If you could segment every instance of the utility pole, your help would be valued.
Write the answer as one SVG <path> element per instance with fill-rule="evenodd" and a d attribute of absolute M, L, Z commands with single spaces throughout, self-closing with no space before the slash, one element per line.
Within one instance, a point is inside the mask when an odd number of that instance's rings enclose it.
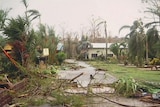
<path fill-rule="evenodd" d="M 108 43 L 107 38 L 107 25 L 105 20 L 104 22 L 105 34 L 105 36 L 106 40 L 105 38 L 106 46 L 106 59 L 107 61 L 108 54 L 107 50 L 108 52 L 108 47 L 107 43 L 108 45 L 107 41 Z"/>

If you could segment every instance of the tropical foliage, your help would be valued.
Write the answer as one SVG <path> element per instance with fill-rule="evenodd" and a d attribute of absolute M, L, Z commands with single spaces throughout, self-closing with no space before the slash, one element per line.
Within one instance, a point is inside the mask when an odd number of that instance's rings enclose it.
<path fill-rule="evenodd" d="M 87 35 L 86 37 L 83 35 L 80 42 L 79 43 L 77 47 L 77 53 L 81 54 L 80 55 L 79 58 L 82 59 L 88 59 L 88 49 L 91 48 L 92 48 L 92 46 L 90 42 L 89 43 Z"/>
<path fill-rule="evenodd" d="M 126 36 L 126 40 L 128 44 L 128 57 L 131 63 L 133 63 L 137 65 L 138 66 L 142 66 L 142 65 L 144 61 L 148 62 L 148 58 L 153 58 L 158 57 L 158 58 L 160 57 L 159 52 L 160 54 L 160 50 L 159 45 L 160 47 L 159 33 L 158 29 L 160 24 L 160 8 L 159 10 L 160 4 L 159 6 L 160 2 L 159 0 L 141 0 L 144 1 L 142 2 L 147 4 L 146 11 L 145 11 L 147 14 L 148 12 L 151 17 L 150 19 L 152 19 L 151 21 L 145 24 L 144 25 L 140 18 L 140 20 L 136 20 L 134 21 L 132 26 L 125 25 L 120 28 L 120 31 L 125 28 L 129 28 L 130 30 L 130 31 Z M 145 32 L 146 29 L 146 34 Z"/>
<path fill-rule="evenodd" d="M 5 26 L 8 14 L 10 10 L 5 10 L 7 11 L 3 10 L 0 10 L 0 32 Z"/>
<path fill-rule="evenodd" d="M 116 93 L 124 96 L 130 97 L 135 95 L 137 90 L 138 84 L 132 77 L 123 77 L 125 78 L 120 78 L 115 84 Z"/>
<path fill-rule="evenodd" d="M 40 24 L 38 28 L 39 28 L 36 33 L 36 39 L 35 43 L 36 47 L 40 47 L 41 49 L 46 48 L 50 49 L 49 50 L 48 63 L 50 64 L 54 64 L 52 63 L 56 62 L 56 61 L 57 45 L 59 41 L 57 37 L 55 36 L 55 32 L 53 27 L 50 27 L 46 25 Z"/>
<path fill-rule="evenodd" d="M 130 29 L 130 33 L 126 35 L 128 46 L 128 57 L 131 62 L 136 64 L 138 66 L 142 66 L 144 58 L 145 52 L 145 34 L 142 21 L 141 20 L 138 20 L 134 21 L 132 26 L 125 26 L 121 27 L 120 31 L 125 28 L 129 28 Z"/>
<path fill-rule="evenodd" d="M 154 25 L 153 27 L 147 30 L 146 37 L 147 39 L 146 40 L 147 44 L 148 48 L 147 46 L 148 50 L 148 53 L 150 58 L 152 58 L 157 57 L 156 53 L 157 55 L 157 51 L 156 46 L 159 41 L 159 36 L 158 31 Z"/>
<path fill-rule="evenodd" d="M 14 53 L 13 51 L 16 60 L 20 63 L 21 63 L 22 66 L 27 66 L 27 61 L 29 57 L 31 51 L 34 47 L 33 48 L 34 36 L 34 30 L 32 30 L 30 24 L 31 26 L 31 23 L 35 18 L 39 16 L 38 11 L 37 12 L 33 11 L 27 9 L 28 6 L 26 0 L 23 0 L 24 6 L 26 7 L 25 16 L 25 17 L 18 16 L 18 17 L 14 19 L 15 18 L 11 18 L 9 21 L 8 26 L 7 24 L 5 28 L 4 26 L 4 31 L 3 33 L 8 37 L 9 41 L 13 46 L 13 49 Z M 29 13 L 31 14 L 28 14 Z M 34 18 L 31 18 L 32 17 Z"/>
<path fill-rule="evenodd" d="M 60 65 L 63 63 L 66 58 L 66 54 L 63 52 L 59 52 L 57 55 L 57 59 Z"/>
<path fill-rule="evenodd" d="M 115 43 L 111 44 L 110 48 L 110 52 L 111 50 L 114 54 L 114 56 L 115 54 L 117 58 L 120 62 L 120 60 L 123 61 L 127 60 L 127 46 L 125 42 L 121 42 L 123 43 Z"/>

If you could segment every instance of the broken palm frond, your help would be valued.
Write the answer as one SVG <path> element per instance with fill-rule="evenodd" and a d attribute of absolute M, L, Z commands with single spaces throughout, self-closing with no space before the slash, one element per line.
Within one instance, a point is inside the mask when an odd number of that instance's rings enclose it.
<path fill-rule="evenodd" d="M 7 57 L 18 69 L 22 71 L 27 72 L 25 68 L 11 57 L 1 46 L 0 47 L 3 52 Z"/>

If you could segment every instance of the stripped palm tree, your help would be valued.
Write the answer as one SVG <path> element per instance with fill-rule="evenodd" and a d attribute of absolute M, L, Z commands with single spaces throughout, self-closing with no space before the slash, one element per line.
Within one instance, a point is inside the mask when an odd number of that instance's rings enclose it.
<path fill-rule="evenodd" d="M 28 26 L 30 26 L 30 23 L 34 20 L 39 17 L 39 19 L 41 15 L 40 15 L 39 11 L 38 11 L 34 9 L 32 9 L 28 10 L 28 6 L 29 6 L 26 0 L 22 0 L 22 2 L 24 5 L 26 10 L 25 11 L 25 15 L 26 21 Z"/>
<path fill-rule="evenodd" d="M 147 26 L 147 28 L 151 26 L 160 26 L 160 0 L 146 0 L 147 2 L 146 3 L 151 7 L 147 7 L 147 10 L 144 12 L 151 14 L 152 18 L 150 18 L 154 20 L 150 22 L 145 25 L 146 28 Z"/>

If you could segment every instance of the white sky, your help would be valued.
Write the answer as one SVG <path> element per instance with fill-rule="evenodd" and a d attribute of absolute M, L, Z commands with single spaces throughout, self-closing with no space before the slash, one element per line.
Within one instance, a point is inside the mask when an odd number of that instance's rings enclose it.
<path fill-rule="evenodd" d="M 41 22 L 50 26 L 54 26 L 56 31 L 56 33 L 61 34 L 62 32 L 62 28 L 69 32 L 80 32 L 85 29 L 89 29 L 91 26 L 90 22 L 93 17 L 95 19 L 99 17 L 107 21 L 107 29 L 109 33 L 113 36 L 119 36 L 118 32 L 120 28 L 124 25 L 130 25 L 134 22 L 133 21 L 142 17 L 142 7 L 141 0 L 28 0 L 29 8 L 38 10 L 41 14 Z M 0 9 L 5 9 L 12 8 L 11 12 L 10 10 L 10 15 L 13 17 L 24 14 L 24 7 L 20 0 L 0 0 Z"/>

